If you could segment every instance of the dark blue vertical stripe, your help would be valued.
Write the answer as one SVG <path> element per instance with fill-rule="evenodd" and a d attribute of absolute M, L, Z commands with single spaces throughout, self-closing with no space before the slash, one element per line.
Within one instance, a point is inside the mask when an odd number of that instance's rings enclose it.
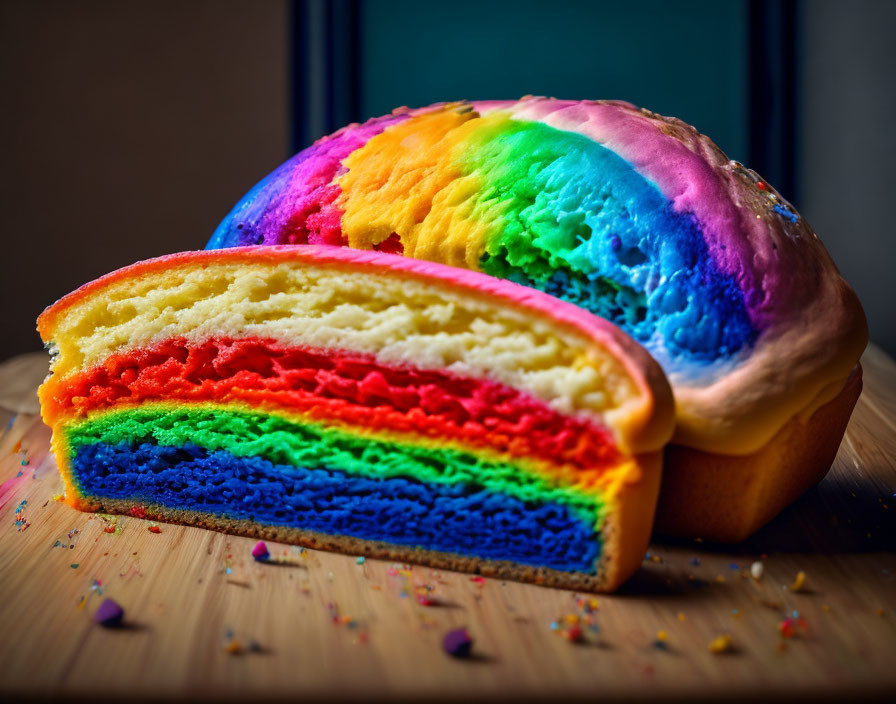
<path fill-rule="evenodd" d="M 749 91 L 750 119 L 749 126 L 750 166 L 772 184 L 785 198 L 795 199 L 797 183 L 795 138 L 796 108 L 796 0 L 751 0 L 749 8 L 750 19 L 749 38 Z"/>
<path fill-rule="evenodd" d="M 359 0 L 293 0 L 290 5 L 290 55 L 291 59 L 292 151 L 298 152 L 322 136 L 360 118 Z M 310 51 L 312 38 L 319 40 L 322 50 L 312 58 Z M 323 94 L 319 99 L 311 94 L 311 85 L 323 86 Z"/>

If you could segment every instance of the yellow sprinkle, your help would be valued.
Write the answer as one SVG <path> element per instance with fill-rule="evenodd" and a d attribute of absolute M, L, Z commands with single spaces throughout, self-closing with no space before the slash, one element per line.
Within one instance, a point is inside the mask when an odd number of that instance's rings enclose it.
<path fill-rule="evenodd" d="M 804 571 L 799 571 L 795 578 L 794 582 L 788 587 L 791 592 L 799 592 L 803 590 L 805 586 L 806 579 L 806 575 Z"/>
<path fill-rule="evenodd" d="M 884 609 L 879 607 L 880 608 L 877 608 L 875 612 L 877 616 L 882 617 L 883 617 L 885 613 Z"/>
<path fill-rule="evenodd" d="M 657 632 L 656 637 L 657 641 L 664 642 L 668 639 L 667 631 L 661 630 Z"/>
<path fill-rule="evenodd" d="M 229 641 L 226 647 L 226 651 L 230 654 L 236 655 L 241 653 L 242 647 L 238 640 L 233 639 Z"/>
<path fill-rule="evenodd" d="M 711 641 L 708 645 L 708 650 L 714 654 L 720 654 L 730 652 L 733 648 L 733 640 L 729 634 L 724 634 Z"/>
<path fill-rule="evenodd" d="M 677 616 L 678 620 L 678 621 L 683 622 L 687 619 L 686 615 L 682 612 L 678 612 Z"/>
<path fill-rule="evenodd" d="M 715 580 L 718 583 L 725 583 L 726 580 L 724 576 L 722 575 L 718 575 Z"/>
<path fill-rule="evenodd" d="M 821 608 L 826 613 L 830 613 L 831 609 L 831 608 L 829 605 L 825 604 L 823 604 Z"/>
<path fill-rule="evenodd" d="M 570 613 L 565 616 L 564 619 L 567 623 L 572 624 L 577 624 L 579 620 L 578 615 Z"/>
<path fill-rule="evenodd" d="M 592 597 L 589 601 L 589 607 L 593 610 L 597 610 L 599 607 L 599 603 L 598 599 Z"/>

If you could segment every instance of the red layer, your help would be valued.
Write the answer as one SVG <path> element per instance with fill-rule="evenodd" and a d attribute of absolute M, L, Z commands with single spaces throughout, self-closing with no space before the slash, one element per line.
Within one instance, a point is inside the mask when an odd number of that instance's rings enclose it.
<path fill-rule="evenodd" d="M 357 426 L 449 438 L 522 457 L 531 456 L 586 468 L 597 468 L 615 463 L 619 456 L 608 429 L 558 413 L 544 403 L 513 388 L 487 380 L 464 377 L 446 372 L 384 365 L 367 356 L 345 352 L 281 346 L 273 340 L 216 338 L 195 346 L 182 339 L 170 339 L 155 346 L 109 357 L 102 365 L 59 381 L 49 379 L 44 413 L 51 424 L 61 414 L 83 415 L 90 410 L 128 403 L 158 400 L 241 402 L 257 406 L 284 407 L 319 420 L 337 421 Z"/>

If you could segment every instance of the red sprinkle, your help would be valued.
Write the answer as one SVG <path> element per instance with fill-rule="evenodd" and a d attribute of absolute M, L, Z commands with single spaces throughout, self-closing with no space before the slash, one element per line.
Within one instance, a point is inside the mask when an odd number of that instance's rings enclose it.
<path fill-rule="evenodd" d="M 143 519 L 147 518 L 147 512 L 144 506 L 133 506 L 130 510 L 130 514 L 135 517 Z"/>
<path fill-rule="evenodd" d="M 149 531 L 155 534 L 157 534 L 161 533 L 161 528 L 156 525 L 152 525 L 148 527 Z"/>
<path fill-rule="evenodd" d="M 576 625 L 571 626 L 563 632 L 563 636 L 569 641 L 573 643 L 580 643 L 583 639 L 583 632 L 580 626 Z"/>

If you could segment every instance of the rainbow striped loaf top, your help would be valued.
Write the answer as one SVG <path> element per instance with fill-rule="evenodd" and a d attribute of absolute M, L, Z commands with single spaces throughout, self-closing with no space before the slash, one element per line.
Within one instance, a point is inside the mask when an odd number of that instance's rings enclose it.
<path fill-rule="evenodd" d="M 650 351 L 667 373 L 675 392 L 678 419 L 674 442 L 717 454 L 747 454 L 758 450 L 795 415 L 808 414 L 839 394 L 867 342 L 867 327 L 858 299 L 836 270 L 824 247 L 797 212 L 757 174 L 728 159 L 710 140 L 685 123 L 620 102 L 527 98 L 522 100 L 449 103 L 395 113 L 346 127 L 296 155 L 256 185 L 220 224 L 207 248 L 280 244 L 323 244 L 389 252 L 478 271 L 543 291 L 612 321 Z"/>

